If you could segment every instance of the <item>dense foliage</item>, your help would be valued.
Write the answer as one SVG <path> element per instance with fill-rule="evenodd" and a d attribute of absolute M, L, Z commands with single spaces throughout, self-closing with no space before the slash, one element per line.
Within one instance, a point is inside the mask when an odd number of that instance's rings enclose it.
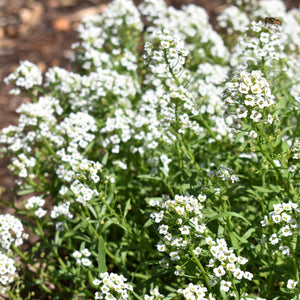
<path fill-rule="evenodd" d="M 0 136 L 1 150 L 11 157 L 10 168 L 17 177 L 18 190 L 15 196 L 27 195 L 22 206 L 11 203 L 2 203 L 15 209 L 15 214 L 0 215 L 0 285 L 3 297 L 13 299 L 299 299 L 300 241 L 299 163 L 300 155 L 300 9 L 287 10 L 281 1 L 236 0 L 228 6 L 218 18 L 217 30 L 211 26 L 205 9 L 192 5 L 184 6 L 180 11 L 168 6 L 161 0 L 145 0 L 138 8 L 129 0 L 111 1 L 104 14 L 85 18 L 79 28 L 80 42 L 74 44 L 73 72 L 54 66 L 43 75 L 32 62 L 24 61 L 5 81 L 14 85 L 10 93 L 31 99 L 18 107 L 19 123 L 3 129 Z M 24 226 L 37 241 L 24 248 Z"/>

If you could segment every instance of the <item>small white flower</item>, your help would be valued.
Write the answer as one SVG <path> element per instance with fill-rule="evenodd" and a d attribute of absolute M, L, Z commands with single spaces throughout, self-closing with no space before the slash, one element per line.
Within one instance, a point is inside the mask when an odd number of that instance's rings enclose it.
<path fill-rule="evenodd" d="M 269 239 L 270 243 L 273 245 L 280 243 L 279 242 L 279 240 L 276 233 L 274 233 L 274 235 L 273 233 Z"/>
<path fill-rule="evenodd" d="M 220 290 L 223 291 L 228 292 L 232 284 L 232 283 L 228 281 L 222 280 L 220 286 Z"/>
<path fill-rule="evenodd" d="M 92 254 L 91 253 L 86 247 L 85 249 L 81 250 L 81 252 L 84 256 L 88 257 Z"/>
<path fill-rule="evenodd" d="M 256 139 L 257 137 L 257 133 L 253 130 L 251 130 L 249 134 L 249 137 L 253 139 Z"/>
<path fill-rule="evenodd" d="M 253 276 L 253 274 L 247 271 L 245 271 L 244 274 L 244 278 L 250 281 L 252 280 Z"/>
<path fill-rule="evenodd" d="M 289 236 L 293 235 L 292 234 L 292 232 L 289 226 L 290 225 L 287 225 L 283 227 L 282 230 L 282 235 L 286 237 Z"/>
<path fill-rule="evenodd" d="M 91 265 L 91 261 L 87 258 L 83 258 L 81 259 L 82 265 L 83 265 L 87 267 L 89 267 Z"/>
<path fill-rule="evenodd" d="M 287 288 L 290 289 L 295 289 L 295 288 L 298 283 L 297 281 L 293 281 L 292 279 L 289 279 L 287 283 Z"/>
<path fill-rule="evenodd" d="M 220 277 L 224 275 L 225 273 L 224 267 L 221 265 L 217 268 L 214 268 L 213 271 L 214 272 L 216 277 Z"/>

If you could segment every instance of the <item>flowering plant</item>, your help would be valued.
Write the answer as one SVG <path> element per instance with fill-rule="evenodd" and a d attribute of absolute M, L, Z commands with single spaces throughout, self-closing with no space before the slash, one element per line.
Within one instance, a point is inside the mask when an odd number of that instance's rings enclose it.
<path fill-rule="evenodd" d="M 54 66 L 43 75 L 33 63 L 25 61 L 5 80 L 7 84 L 14 83 L 11 94 L 30 97 L 31 101 L 18 107 L 19 124 L 1 129 L 1 150 L 11 157 L 10 169 L 15 173 L 19 196 L 23 196 L 23 204 L 1 202 L 15 211 L 15 215 L 0 215 L 0 283 L 2 295 L 14 299 L 128 299 L 298 299 L 300 293 L 299 274 L 299 230 L 300 86 L 299 82 L 300 10 L 296 9 L 286 12 L 281 1 L 272 1 L 272 8 L 281 7 L 283 25 L 262 22 L 265 16 L 272 17 L 273 12 L 264 1 L 236 1 L 219 16 L 219 32 L 210 25 L 205 10 L 190 4 L 177 11 L 162 1 L 146 0 L 137 7 L 129 0 L 113 0 L 102 15 L 87 17 L 78 28 L 80 41 L 74 45 L 73 72 Z M 35 241 L 22 246 L 27 237 L 24 226 Z M 235 15 L 244 22 L 231 20 Z"/>

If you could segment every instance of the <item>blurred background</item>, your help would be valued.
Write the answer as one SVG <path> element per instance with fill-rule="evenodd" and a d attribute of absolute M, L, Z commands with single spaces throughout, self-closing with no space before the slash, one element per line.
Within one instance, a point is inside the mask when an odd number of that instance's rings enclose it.
<path fill-rule="evenodd" d="M 76 29 L 81 19 L 86 15 L 95 14 L 103 12 L 110 1 L 105 0 L 0 0 L 0 129 L 11 124 L 16 124 L 17 118 L 15 111 L 22 101 L 27 101 L 19 97 L 8 97 L 9 88 L 3 83 L 3 79 L 17 67 L 20 60 L 28 60 L 36 64 L 43 72 L 52 66 L 58 65 L 66 69 L 70 69 L 70 65 L 69 61 L 72 53 L 70 49 L 70 45 L 77 40 L 77 36 Z M 178 8 L 183 5 L 191 3 L 204 7 L 208 12 L 212 24 L 216 24 L 216 17 L 226 6 L 226 0 L 166 0 L 167 4 L 172 5 Z M 12 188 L 14 180 L 11 173 L 7 169 L 8 159 L 0 157 L 0 187 L 6 188 L 5 197 L 13 198 Z M 300 0 L 285 0 L 286 8 L 299 7 Z M 133 1 L 137 4 L 142 1 Z M 2 193 L 0 189 L 0 198 Z"/>

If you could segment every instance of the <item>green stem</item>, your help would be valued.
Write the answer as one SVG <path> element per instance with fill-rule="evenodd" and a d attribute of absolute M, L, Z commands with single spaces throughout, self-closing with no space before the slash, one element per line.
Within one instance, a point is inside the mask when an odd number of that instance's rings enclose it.
<path fill-rule="evenodd" d="M 283 186 L 284 186 L 287 193 L 292 199 L 295 194 L 295 191 L 292 185 L 289 182 L 288 187 L 284 179 L 280 170 L 276 165 L 271 157 L 268 152 L 265 151 L 260 140 L 258 142 L 258 146 L 261 153 L 271 165 L 272 167 L 276 172 Z"/>
<path fill-rule="evenodd" d="M 204 268 L 201 263 L 198 259 L 196 255 L 194 254 L 193 249 L 190 249 L 190 254 L 191 254 L 193 259 L 198 267 L 199 267 L 202 272 L 202 274 L 206 283 L 206 287 L 210 290 L 211 290 L 210 283 L 209 285 L 209 280 L 208 276 L 207 276 Z"/>

